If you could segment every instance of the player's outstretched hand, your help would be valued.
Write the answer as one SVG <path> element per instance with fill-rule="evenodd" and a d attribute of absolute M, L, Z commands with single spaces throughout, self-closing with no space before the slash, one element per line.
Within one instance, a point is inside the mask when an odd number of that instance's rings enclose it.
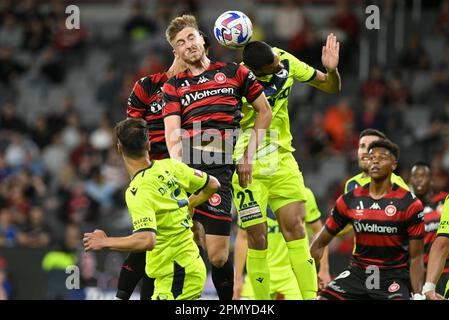
<path fill-rule="evenodd" d="M 340 44 L 337 40 L 336 36 L 332 33 L 330 33 L 327 37 L 326 45 L 322 47 L 322 63 L 325 68 L 326 68 L 327 72 L 331 72 L 335 71 L 338 65 L 339 61 L 339 52 Z"/>
<path fill-rule="evenodd" d="M 94 250 L 92 251 L 104 249 L 103 248 L 103 239 L 107 238 L 107 236 L 105 232 L 101 230 L 97 229 L 92 233 L 85 233 L 83 238 L 83 242 L 85 250 L 85 251 L 89 251 Z"/>

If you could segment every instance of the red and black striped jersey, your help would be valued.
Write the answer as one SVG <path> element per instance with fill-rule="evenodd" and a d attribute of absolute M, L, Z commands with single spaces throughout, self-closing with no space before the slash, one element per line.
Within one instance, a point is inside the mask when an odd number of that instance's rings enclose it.
<path fill-rule="evenodd" d="M 353 225 L 355 236 L 355 246 L 351 262 L 363 267 L 374 265 L 380 268 L 396 268 L 408 266 L 409 254 L 408 248 L 410 239 L 422 239 L 424 235 L 423 210 L 422 202 L 411 193 L 397 185 L 393 184 L 391 191 L 382 198 L 377 200 L 370 197 L 368 185 L 357 188 L 339 197 L 325 225 L 326 230 L 335 236 L 349 223 Z"/>
<path fill-rule="evenodd" d="M 164 117 L 178 114 L 181 118 L 181 128 L 187 130 L 190 139 L 208 130 L 209 135 L 214 136 L 211 132 L 218 130 L 216 134 L 217 138 L 223 140 L 230 138 L 228 129 L 238 129 L 241 118 L 242 97 L 246 98 L 249 103 L 253 102 L 263 91 L 263 87 L 257 82 L 253 73 L 245 67 L 235 63 L 211 62 L 209 68 L 199 76 L 193 76 L 188 70 L 173 77 L 166 82 L 163 87 L 163 98 L 166 104 L 163 109 Z"/>
<path fill-rule="evenodd" d="M 128 99 L 127 116 L 134 118 L 142 118 L 147 121 L 147 124 L 149 132 L 149 140 L 151 143 L 151 147 L 150 156 L 152 160 L 157 160 L 167 158 L 169 157 L 168 151 L 165 140 L 165 130 L 162 110 L 164 106 L 164 102 L 162 98 L 162 87 L 168 79 L 166 72 L 150 75 L 142 78 L 136 82 Z"/>
<path fill-rule="evenodd" d="M 433 195 L 429 202 L 424 204 L 424 218 L 423 216 L 424 222 L 425 233 L 424 240 L 425 252 L 424 261 L 427 269 L 427 266 L 430 250 L 433 243 L 436 237 L 437 230 L 439 226 L 442 213 L 443 209 L 443 205 L 446 197 L 449 194 L 445 192 L 440 192 L 440 193 Z M 445 265 L 444 272 L 449 274 L 449 256 Z"/>

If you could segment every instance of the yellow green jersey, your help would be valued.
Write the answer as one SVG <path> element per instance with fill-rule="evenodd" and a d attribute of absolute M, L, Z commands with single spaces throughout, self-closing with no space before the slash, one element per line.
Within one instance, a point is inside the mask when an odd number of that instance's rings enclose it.
<path fill-rule="evenodd" d="M 369 177 L 364 177 L 364 173 L 363 172 L 347 180 L 346 185 L 345 183 L 344 193 L 346 193 L 360 186 L 364 186 L 368 184 L 371 180 L 372 179 L 368 176 Z M 408 191 L 410 191 L 408 186 L 401 177 L 393 173 L 391 175 L 391 181 L 392 185 L 394 183 L 407 190 Z"/>
<path fill-rule="evenodd" d="M 189 167 L 181 162 L 173 159 L 166 159 L 152 162 L 150 166 L 136 173 L 130 183 L 125 195 L 126 203 L 132 219 L 133 227 L 133 232 L 151 231 L 156 233 L 156 244 L 153 250 L 146 252 L 146 272 L 148 276 L 154 278 L 173 273 L 173 261 L 183 267 L 197 258 L 199 253 L 198 248 L 193 239 L 191 218 L 188 212 L 188 199 L 187 192 L 192 193 L 198 192 L 205 187 L 209 179 L 207 174 Z"/>
<path fill-rule="evenodd" d="M 441 217 L 439 226 L 437 232 L 437 236 L 444 236 L 449 237 L 449 196 L 447 196 L 444 203 L 443 207 L 443 211 Z"/>
<path fill-rule="evenodd" d="M 295 80 L 302 82 L 307 82 L 315 78 L 316 71 L 314 68 L 301 61 L 291 54 L 279 48 L 272 48 L 279 56 L 283 69 L 277 73 L 261 77 L 257 77 L 258 82 L 264 87 L 264 92 L 272 108 L 272 121 L 267 133 L 266 138 L 259 147 L 258 153 L 269 153 L 280 148 L 292 152 L 295 150 L 292 146 L 292 136 L 290 130 L 290 123 L 288 111 L 288 99 L 292 89 Z M 242 112 L 244 116 L 239 124 L 243 132 L 238 141 L 236 147 L 236 158 L 240 157 L 249 140 L 250 134 L 247 129 L 254 127 L 256 117 L 256 113 L 250 104 L 243 100 Z"/>

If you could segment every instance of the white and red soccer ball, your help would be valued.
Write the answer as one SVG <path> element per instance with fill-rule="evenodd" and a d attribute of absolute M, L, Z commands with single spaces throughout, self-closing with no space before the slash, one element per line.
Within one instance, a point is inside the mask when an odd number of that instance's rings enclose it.
<path fill-rule="evenodd" d="M 250 19 L 243 13 L 239 11 L 228 11 L 223 13 L 216 19 L 214 27 L 214 35 L 217 41 L 222 45 L 229 48 L 233 49 L 237 49 L 242 47 L 249 42 L 252 36 L 252 24 Z"/>

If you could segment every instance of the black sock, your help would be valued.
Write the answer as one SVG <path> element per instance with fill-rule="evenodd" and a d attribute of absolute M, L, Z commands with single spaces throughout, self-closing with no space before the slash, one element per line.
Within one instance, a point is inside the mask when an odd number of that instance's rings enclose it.
<path fill-rule="evenodd" d="M 124 262 L 119 275 L 117 292 L 116 297 L 122 300 L 128 300 L 133 292 L 137 284 L 145 273 L 145 261 L 146 253 L 145 252 L 141 253 L 130 253 L 127 258 Z"/>
<path fill-rule="evenodd" d="M 233 287 L 234 283 L 233 280 L 234 275 L 233 266 L 229 258 L 226 263 L 220 268 L 215 268 L 217 267 L 212 266 L 212 279 L 218 295 L 220 300 L 232 300 L 233 292 Z"/>

